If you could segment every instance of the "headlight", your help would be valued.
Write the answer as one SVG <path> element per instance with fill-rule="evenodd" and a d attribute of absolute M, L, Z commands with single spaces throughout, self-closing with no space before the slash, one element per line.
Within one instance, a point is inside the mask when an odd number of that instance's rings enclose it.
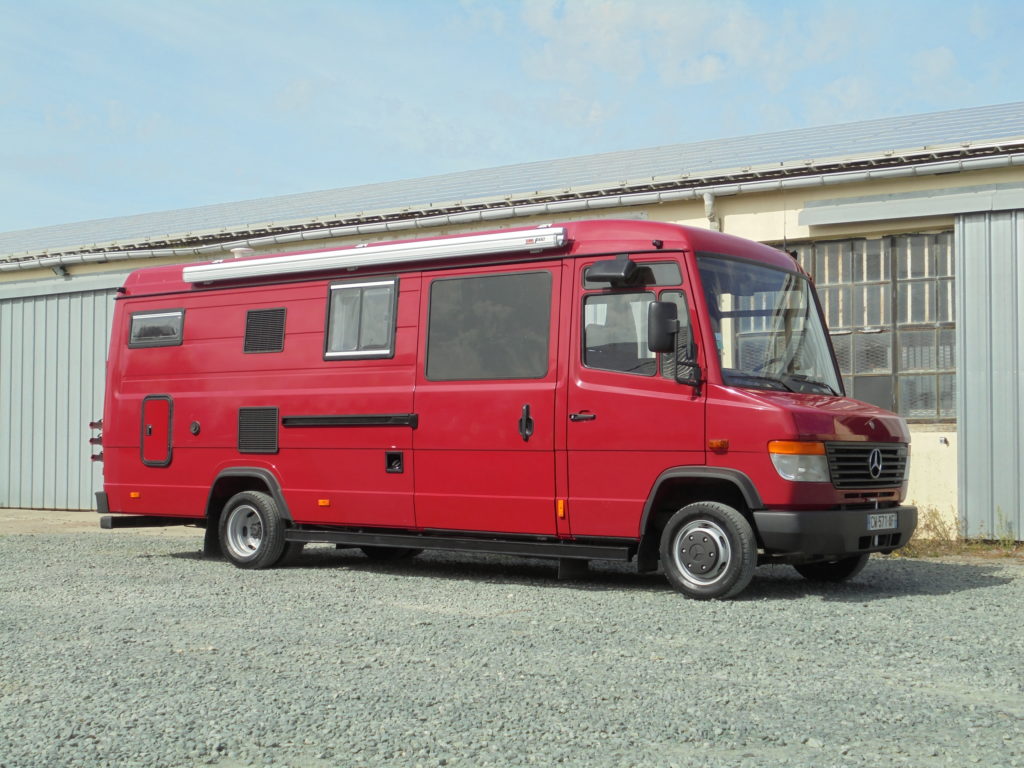
<path fill-rule="evenodd" d="M 771 441 L 768 446 L 769 454 L 776 470 L 783 479 L 796 482 L 830 482 L 828 462 L 824 444 L 820 442 L 786 441 Z"/>

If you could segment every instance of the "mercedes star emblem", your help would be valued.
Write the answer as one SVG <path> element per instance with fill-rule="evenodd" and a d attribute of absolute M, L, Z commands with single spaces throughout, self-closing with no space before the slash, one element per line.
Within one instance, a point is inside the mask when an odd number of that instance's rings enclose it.
<path fill-rule="evenodd" d="M 883 460 L 881 450 L 876 448 L 869 453 L 867 462 L 869 473 L 872 479 L 877 479 L 881 476 L 883 469 Z"/>

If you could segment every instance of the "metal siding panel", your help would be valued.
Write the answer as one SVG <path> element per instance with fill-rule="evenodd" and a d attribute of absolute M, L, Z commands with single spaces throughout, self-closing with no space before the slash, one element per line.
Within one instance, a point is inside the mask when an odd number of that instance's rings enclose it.
<path fill-rule="evenodd" d="M 1016 464 L 1010 468 L 1016 483 L 1016 504 L 1010 509 L 1015 510 L 1015 536 L 1017 540 L 1024 540 L 1024 211 L 1014 211 L 1014 226 L 1016 251 L 1013 255 L 1016 272 L 1016 285 L 1017 307 L 1016 322 L 1007 346 L 1015 352 L 1016 366 L 1015 381 L 1016 385 L 1015 400 L 1017 407 L 1017 423 L 1012 431 L 1016 439 Z"/>
<path fill-rule="evenodd" d="M 48 295 L 43 302 L 43 311 L 46 316 L 46 334 L 43 340 L 43 433 L 44 444 L 41 493 L 45 509 L 55 509 L 56 502 L 57 467 L 61 461 L 57 451 L 57 381 L 68 376 L 57 368 L 57 349 L 60 345 L 60 334 L 57 325 L 57 297 Z"/>
<path fill-rule="evenodd" d="M 0 300 L 0 417 L 4 426 L 0 433 L 0 507 L 94 509 L 94 493 L 102 484 L 101 468 L 90 461 L 88 422 L 102 413 L 105 360 L 112 314 L 111 290 Z"/>
<path fill-rule="evenodd" d="M 73 390 L 71 385 L 72 371 L 68 363 L 69 333 L 71 325 L 70 306 L 75 297 L 68 295 L 54 296 L 57 331 L 53 354 L 56 393 L 54 400 L 60 406 L 59 417 L 69 424 L 74 416 L 73 399 Z M 56 459 L 56 466 L 62 468 L 53 476 L 54 505 L 63 508 L 72 508 L 71 499 L 69 492 L 70 471 L 74 458 L 71 453 L 68 429 L 64 428 L 57 431 L 53 454 Z"/>
<path fill-rule="evenodd" d="M 992 433 L 987 394 L 987 373 L 990 369 L 989 345 L 984 341 L 990 336 L 984 295 L 988 282 L 988 221 L 986 216 L 958 217 L 956 232 L 957 288 L 957 371 L 959 452 L 958 461 L 958 504 L 966 533 L 973 536 L 978 534 L 981 510 L 991 508 L 991 477 L 986 475 L 991 466 L 987 453 L 988 442 L 986 436 Z"/>
<path fill-rule="evenodd" d="M 958 360 L 957 374 L 959 421 L 959 503 L 969 536 L 992 537 L 1013 533 L 1019 540 L 1024 533 L 1021 508 L 1024 498 L 1021 467 L 1024 456 L 1024 330 L 1021 326 L 1024 315 L 1024 215 L 1020 211 L 959 217 L 957 221 L 958 318 L 957 323 Z"/>
<path fill-rule="evenodd" d="M 1018 441 L 1012 426 L 1017 423 L 1017 413 L 1013 335 L 1016 327 L 1016 282 L 1013 276 L 1017 245 L 1014 237 L 1012 213 L 991 214 L 991 263 L 989 297 L 991 338 L 990 405 L 992 412 L 993 503 L 988 529 L 992 537 L 999 537 L 1016 511 L 1015 487 L 1020 465 L 1015 462 Z"/>
<path fill-rule="evenodd" d="M 90 372 L 92 384 L 89 402 L 82 402 L 82 412 L 80 420 L 82 433 L 81 444 L 87 447 L 88 421 L 102 417 L 105 385 L 106 360 L 111 328 L 114 290 L 92 293 L 94 326 L 93 337 L 93 353 L 90 358 Z M 86 498 L 82 500 L 85 508 L 93 508 L 95 504 L 94 491 L 102 489 L 102 464 L 88 459 L 90 451 L 86 450 L 83 454 L 85 456 L 84 473 L 88 479 L 88 486 L 85 490 Z"/>
<path fill-rule="evenodd" d="M 11 301 L 0 301 L 0 507 L 12 507 L 11 496 L 12 443 L 14 433 L 11 424 L 13 406 L 12 399 L 13 362 L 11 357 L 12 345 L 13 308 Z"/>
<path fill-rule="evenodd" d="M 66 369 L 69 373 L 70 390 L 68 400 L 69 448 L 70 452 L 66 485 L 66 494 L 69 506 L 79 506 L 78 501 L 83 493 L 81 488 L 83 473 L 81 463 L 81 455 L 74 456 L 70 445 L 75 441 L 71 436 L 70 427 L 80 419 L 80 405 L 81 393 L 85 383 L 81 376 L 83 352 L 82 347 L 82 328 L 84 316 L 83 308 L 87 303 L 87 296 L 83 295 L 69 296 L 68 315 Z"/>
<path fill-rule="evenodd" d="M 12 371 L 10 397 L 10 421 L 11 465 L 9 475 L 9 504 L 12 508 L 21 506 L 21 491 L 24 462 L 23 457 L 24 447 L 21 440 L 23 415 L 22 400 L 24 381 L 23 348 L 25 344 L 25 302 L 20 300 L 11 302 L 12 322 L 12 332 L 9 359 Z"/>

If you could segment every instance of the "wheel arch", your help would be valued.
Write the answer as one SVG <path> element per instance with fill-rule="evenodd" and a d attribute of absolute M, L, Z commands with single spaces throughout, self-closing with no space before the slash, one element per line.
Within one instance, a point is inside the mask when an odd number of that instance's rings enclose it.
<path fill-rule="evenodd" d="M 257 467 L 231 467 L 220 472 L 211 486 L 205 511 L 205 516 L 208 521 L 208 531 L 212 522 L 215 530 L 216 523 L 227 501 L 237 493 L 244 491 L 256 491 L 267 493 L 274 501 L 282 518 L 289 523 L 293 521 L 279 482 L 275 475 L 268 469 Z"/>
<path fill-rule="evenodd" d="M 640 541 L 637 557 L 638 570 L 642 572 L 653 571 L 658 567 L 661 531 L 673 513 L 683 506 L 698 501 L 713 501 L 726 504 L 734 508 L 747 519 L 759 540 L 752 511 L 763 506 L 755 485 L 748 475 L 738 470 L 713 467 L 676 467 L 664 471 L 657 479 L 645 504 L 640 526 Z"/>

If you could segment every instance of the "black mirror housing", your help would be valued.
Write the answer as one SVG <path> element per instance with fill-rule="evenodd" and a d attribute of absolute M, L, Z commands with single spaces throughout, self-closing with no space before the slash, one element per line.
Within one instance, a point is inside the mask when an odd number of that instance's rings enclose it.
<path fill-rule="evenodd" d="M 649 304 L 648 311 L 648 348 L 654 353 L 670 353 L 675 351 L 676 345 L 676 336 L 679 330 L 678 309 L 674 302 L 654 301 Z"/>
<path fill-rule="evenodd" d="M 607 282 L 613 287 L 629 285 L 636 277 L 639 269 L 638 265 L 629 258 L 623 257 L 596 262 L 588 268 L 586 276 L 589 282 Z"/>

